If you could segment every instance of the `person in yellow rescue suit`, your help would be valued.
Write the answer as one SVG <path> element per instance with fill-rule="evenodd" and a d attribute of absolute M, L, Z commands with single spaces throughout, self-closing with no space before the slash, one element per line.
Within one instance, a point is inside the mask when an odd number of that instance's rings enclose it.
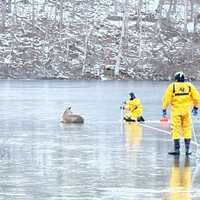
<path fill-rule="evenodd" d="M 124 119 L 127 121 L 137 121 L 139 122 L 144 121 L 144 118 L 142 117 L 143 107 L 139 99 L 139 97 L 138 99 L 132 91 L 129 95 L 130 96 L 129 100 L 125 103 L 124 110 Z"/>
<path fill-rule="evenodd" d="M 163 117 L 166 117 L 167 113 L 167 109 L 170 103 L 171 105 L 171 132 L 172 138 L 174 141 L 174 150 L 173 152 L 169 152 L 169 154 L 174 155 L 179 155 L 180 153 L 180 134 L 182 134 L 184 138 L 185 146 L 185 150 L 186 156 L 190 155 L 192 153 L 189 151 L 191 138 L 192 133 L 191 132 L 192 127 L 191 110 L 192 109 L 193 116 L 198 114 L 198 109 L 200 102 L 200 97 L 199 93 L 193 84 L 188 82 L 185 82 L 185 76 L 183 72 L 177 72 L 175 75 L 175 82 L 171 83 L 168 87 L 165 93 L 162 101 Z M 193 110 L 192 108 L 193 105 Z"/>

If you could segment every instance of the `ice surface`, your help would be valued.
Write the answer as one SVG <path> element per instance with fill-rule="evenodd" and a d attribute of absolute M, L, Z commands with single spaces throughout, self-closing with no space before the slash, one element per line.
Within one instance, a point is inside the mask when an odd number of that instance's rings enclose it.
<path fill-rule="evenodd" d="M 92 81 L 1 81 L 0 88 L 0 111 L 1 115 L 0 126 L 1 131 L 0 138 L 0 200 L 45 200 L 49 199 L 56 200 L 139 200 L 196 200 L 200 199 L 199 163 L 195 156 L 196 148 L 192 146 L 193 155 L 189 159 L 185 159 L 184 150 L 178 161 L 166 153 L 172 148 L 170 135 L 138 124 L 120 122 L 120 105 L 130 91 L 134 91 L 141 100 L 144 106 L 144 118 L 150 120 L 158 120 L 161 112 L 161 99 L 168 82 L 158 82 L 108 81 L 104 82 Z M 59 123 L 59 116 L 69 104 L 75 112 L 81 114 L 85 119 L 85 125 L 64 125 Z M 162 126 L 158 123 L 147 124 L 161 130 L 169 131 L 169 126 Z M 194 127 L 197 133 L 199 128 L 195 123 Z M 183 143 L 180 148 L 184 148 Z"/>

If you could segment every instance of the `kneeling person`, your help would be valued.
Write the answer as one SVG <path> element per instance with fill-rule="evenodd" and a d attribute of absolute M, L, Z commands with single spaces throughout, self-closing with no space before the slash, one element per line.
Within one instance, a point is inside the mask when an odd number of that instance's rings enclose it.
<path fill-rule="evenodd" d="M 143 107 L 139 99 L 140 98 L 138 98 L 134 95 L 135 94 L 131 92 L 129 95 L 130 97 L 126 103 L 124 107 L 124 119 L 127 121 L 134 121 L 143 122 L 144 120 L 143 116 L 142 118 Z"/>

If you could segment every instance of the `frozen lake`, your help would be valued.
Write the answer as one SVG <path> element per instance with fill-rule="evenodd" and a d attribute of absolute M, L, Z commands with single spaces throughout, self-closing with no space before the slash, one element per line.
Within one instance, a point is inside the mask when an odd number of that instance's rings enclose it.
<path fill-rule="evenodd" d="M 200 160 L 195 157 L 196 148 L 193 144 L 192 148 L 193 154 L 189 159 L 185 159 L 184 150 L 178 160 L 166 153 L 172 148 L 172 142 L 169 135 L 158 130 L 169 130 L 168 126 L 164 127 L 157 123 L 153 124 L 139 125 L 132 123 L 121 124 L 120 119 L 120 105 L 126 98 L 129 92 L 133 91 L 140 99 L 144 107 L 144 119 L 149 120 L 159 120 L 161 113 L 161 99 L 168 83 L 166 82 L 100 81 L 0 81 L 0 111 L 1 115 L 0 126 L 0 200 L 130 200 L 200 200 Z M 61 125 L 59 121 L 60 115 L 68 105 L 72 106 L 73 111 L 82 115 L 85 119 L 85 125 Z M 199 124 L 194 124 L 195 131 L 199 133 Z M 200 84 L 195 84 L 199 90 Z M 149 127 L 159 128 L 157 130 Z"/>

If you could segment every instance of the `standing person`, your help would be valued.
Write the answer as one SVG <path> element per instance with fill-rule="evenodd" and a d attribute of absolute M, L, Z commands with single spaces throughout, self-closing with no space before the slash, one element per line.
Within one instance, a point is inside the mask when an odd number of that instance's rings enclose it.
<path fill-rule="evenodd" d="M 125 105 L 124 110 L 124 119 L 127 121 L 137 121 L 139 122 L 144 121 L 144 118 L 142 117 L 143 107 L 139 99 L 139 97 L 138 99 L 132 91 L 131 93 L 129 93 L 130 98 L 128 100 Z"/>
<path fill-rule="evenodd" d="M 192 127 L 191 108 L 192 110 L 193 115 L 197 115 L 198 113 L 198 109 L 200 102 L 200 97 L 199 93 L 193 84 L 188 82 L 185 82 L 185 76 L 183 72 L 177 72 L 175 75 L 175 82 L 171 83 L 168 87 L 165 93 L 162 101 L 163 117 L 166 117 L 167 113 L 167 109 L 170 104 L 171 106 L 171 132 L 172 138 L 174 141 L 174 150 L 173 152 L 169 152 L 169 154 L 174 155 L 179 155 L 180 153 L 180 135 L 182 134 L 184 138 L 185 146 L 185 152 L 187 156 L 191 154 L 190 150 L 189 152 L 191 138 L 192 134 Z M 192 108 L 193 105 L 193 110 Z"/>

